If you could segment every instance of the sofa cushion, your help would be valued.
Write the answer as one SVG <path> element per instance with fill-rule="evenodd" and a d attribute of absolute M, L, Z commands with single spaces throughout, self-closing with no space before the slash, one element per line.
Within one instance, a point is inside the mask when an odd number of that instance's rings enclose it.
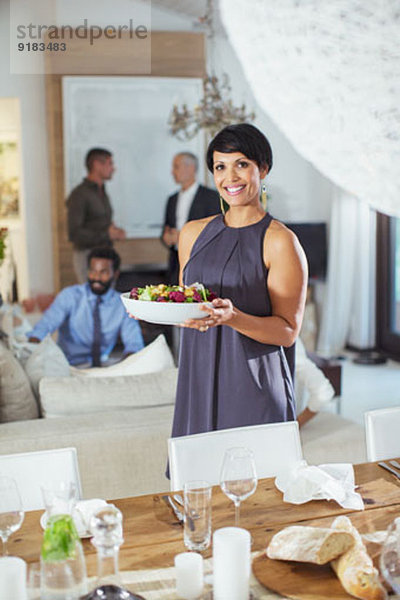
<path fill-rule="evenodd" d="M 155 340 L 146 347 L 112 366 L 86 369 L 71 368 L 71 374 L 79 376 L 96 377 L 110 377 L 141 374 L 155 372 L 174 367 L 174 362 L 172 354 L 169 348 L 164 335 L 160 334 Z"/>
<path fill-rule="evenodd" d="M 24 365 L 24 368 L 30 382 L 33 391 L 37 399 L 39 399 L 39 386 L 40 380 L 44 377 L 68 377 L 70 373 L 70 366 L 66 357 L 60 347 L 49 337 L 47 337 L 38 344 L 29 344 L 30 349 L 30 353 Z"/>
<path fill-rule="evenodd" d="M 40 399 L 43 417 L 59 417 L 110 410 L 132 409 L 142 407 L 169 405 L 174 404 L 178 369 L 174 368 L 154 373 L 114 377 L 94 377 L 43 378 L 40 383 Z"/>
<path fill-rule="evenodd" d="M 1 383 L 0 398 L 0 422 L 5 422 L 32 419 L 39 417 L 38 405 L 34 396 L 27 376 L 22 367 L 12 353 L 4 344 L 0 342 L 0 379 Z"/>

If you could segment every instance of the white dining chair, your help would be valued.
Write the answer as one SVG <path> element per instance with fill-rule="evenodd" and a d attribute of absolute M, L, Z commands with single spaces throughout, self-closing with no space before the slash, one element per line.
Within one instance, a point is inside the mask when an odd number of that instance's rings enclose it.
<path fill-rule="evenodd" d="M 368 461 L 372 462 L 385 459 L 395 458 L 400 456 L 400 407 L 380 409 L 366 412 L 364 416 L 365 422 L 366 445 Z"/>
<path fill-rule="evenodd" d="M 62 482 L 71 482 L 75 484 L 79 501 L 82 497 L 82 493 L 76 448 L 61 448 L 57 449 L 4 455 L 0 455 L 0 475 L 5 475 L 13 478 L 16 482 L 20 492 L 23 506 L 25 511 L 43 509 L 44 505 L 40 486 L 50 482 L 54 484 Z"/>
<path fill-rule="evenodd" d="M 246 447 L 253 451 L 255 458 L 257 477 L 262 478 L 275 476 L 278 472 L 303 458 L 297 420 L 288 422 L 273 423 L 221 430 L 172 438 L 168 439 L 168 448 L 170 471 L 170 484 L 171 490 L 182 490 L 185 482 L 191 480 L 205 480 L 214 485 L 219 484 L 222 464 L 225 451 L 232 447 Z"/>

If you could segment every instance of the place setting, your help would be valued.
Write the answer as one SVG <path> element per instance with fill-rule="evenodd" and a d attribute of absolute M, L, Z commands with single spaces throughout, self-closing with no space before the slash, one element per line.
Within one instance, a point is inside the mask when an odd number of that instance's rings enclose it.
<path fill-rule="evenodd" d="M 399 585 L 396 581 L 400 576 L 393 550 L 400 536 L 400 524 L 395 520 L 390 527 L 361 535 L 358 529 L 347 516 L 340 514 L 340 508 L 336 509 L 338 516 L 322 518 L 310 525 L 293 525 L 281 528 L 272 536 L 266 536 L 265 550 L 252 552 L 252 537 L 249 531 L 240 528 L 240 503 L 256 491 L 257 477 L 252 452 L 246 448 L 231 448 L 225 452 L 221 473 L 220 489 L 235 503 L 235 527 L 224 527 L 211 533 L 211 513 L 206 509 L 209 499 L 209 487 L 206 482 L 187 482 L 184 487 L 184 544 L 189 551 L 175 556 L 175 565 L 177 598 L 187 599 L 204 598 L 217 599 L 278 598 L 273 592 L 295 600 L 313 600 L 326 597 L 335 600 L 344 600 L 351 597 L 385 599 L 389 595 L 381 577 L 396 591 Z M 353 466 L 346 464 L 308 466 L 304 460 L 275 477 L 274 485 L 282 494 L 283 502 L 297 505 L 323 501 L 332 502 L 356 515 L 364 516 L 364 501 L 356 486 Z M 202 561 L 199 555 L 210 546 L 212 540 L 212 559 Z M 393 493 L 399 489 L 388 482 L 379 479 Z M 363 527 L 363 520 L 352 517 L 355 522 Z M 382 526 L 377 518 L 376 527 Z M 176 500 L 179 494 L 171 496 Z"/>
<path fill-rule="evenodd" d="M 41 537 L 36 536 L 38 560 L 27 563 L 21 556 L 3 556 L 0 560 L 0 589 L 8 590 L 4 600 L 135 600 L 273 600 L 280 598 L 299 600 L 331 599 L 344 600 L 351 598 L 387 600 L 389 589 L 399 592 L 400 524 L 398 513 L 398 486 L 388 481 L 371 478 L 370 482 L 357 487 L 356 478 L 364 466 L 337 464 L 310 466 L 302 461 L 282 471 L 273 479 L 258 479 L 255 456 L 250 448 L 238 446 L 225 449 L 222 457 L 219 486 L 215 487 L 205 480 L 186 481 L 182 490 L 159 495 L 164 511 L 169 511 L 174 553 L 166 563 L 174 566 L 131 570 L 126 565 L 127 553 L 140 553 L 146 538 L 141 537 L 136 541 L 135 504 L 145 502 L 145 498 L 120 500 L 109 503 L 101 499 L 77 501 L 77 485 L 68 481 L 49 482 L 41 487 L 45 512 L 26 513 L 29 520 L 35 514 L 43 530 Z M 24 519 L 24 512 L 17 483 L 8 477 L 0 477 L 0 533 L 3 541 L 19 529 Z M 270 497 L 264 482 L 272 482 L 284 505 L 292 505 L 292 522 L 261 520 L 259 509 Z M 360 489 L 376 489 L 380 480 L 385 490 L 394 490 L 387 496 L 387 504 L 371 505 Z M 88 554 L 96 554 L 97 576 L 88 573 Z M 309 518 L 296 521 L 297 510 L 303 505 L 309 507 Z M 328 505 L 325 514 L 311 511 L 321 503 Z M 223 493 L 232 503 L 228 512 L 221 501 Z M 165 535 L 158 551 L 169 544 Z M 120 571 L 119 558 L 122 551 L 124 568 Z M 182 527 L 178 535 L 173 522 Z M 92 541 L 82 544 L 84 537 L 90 537 Z M 372 472 L 379 478 L 379 466 Z M 124 519 L 129 533 L 124 535 Z M 240 514 L 243 501 L 247 510 Z"/>
<path fill-rule="evenodd" d="M 183 542 L 188 551 L 174 556 L 176 588 L 176 598 L 191 600 L 199 598 L 212 600 L 240 600 L 254 597 L 250 591 L 250 565 L 252 537 L 247 530 L 240 528 L 240 503 L 253 494 L 257 486 L 257 479 L 254 456 L 251 450 L 241 447 L 226 449 L 221 470 L 220 489 L 235 505 L 234 526 L 219 528 L 212 533 L 212 486 L 206 481 L 189 481 L 184 484 L 182 512 L 174 510 L 174 514 L 179 520 L 183 519 Z M 181 500 L 180 495 L 174 492 L 171 496 L 165 496 L 174 507 Z M 212 544 L 212 559 L 203 560 L 203 554 Z"/>

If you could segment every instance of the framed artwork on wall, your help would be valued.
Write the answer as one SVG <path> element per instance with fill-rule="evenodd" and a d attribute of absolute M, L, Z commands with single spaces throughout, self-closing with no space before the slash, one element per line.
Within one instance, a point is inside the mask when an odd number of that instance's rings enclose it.
<path fill-rule="evenodd" d="M 86 152 L 92 147 L 101 147 L 112 151 L 116 170 L 111 181 L 107 183 L 107 189 L 113 206 L 115 223 L 124 228 L 129 238 L 155 238 L 160 235 L 163 222 L 166 198 L 178 189 L 171 175 L 171 164 L 174 154 L 180 151 L 191 151 L 200 158 L 199 180 L 203 183 L 205 170 L 204 161 L 204 135 L 200 133 L 188 142 L 179 141 L 168 132 L 168 119 L 174 104 L 196 105 L 202 95 L 202 79 L 193 77 L 114 77 L 110 76 L 72 77 L 67 76 L 62 78 L 63 99 L 64 156 L 65 176 L 65 197 L 85 176 L 84 159 Z"/>

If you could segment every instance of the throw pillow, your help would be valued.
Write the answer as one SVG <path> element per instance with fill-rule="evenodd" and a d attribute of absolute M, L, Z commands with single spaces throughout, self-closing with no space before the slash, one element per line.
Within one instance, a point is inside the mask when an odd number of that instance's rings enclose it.
<path fill-rule="evenodd" d="M 112 377 L 128 375 L 135 375 L 155 372 L 174 367 L 174 362 L 172 354 L 169 348 L 164 335 L 160 334 L 154 341 L 144 348 L 136 353 L 127 357 L 123 360 L 116 364 L 108 367 L 98 367 L 86 369 L 71 368 L 71 374 L 78 376 L 101 377 Z"/>
<path fill-rule="evenodd" d="M 25 371 L 31 384 L 35 396 L 39 401 L 39 382 L 44 377 L 68 377 L 70 374 L 70 366 L 66 357 L 60 347 L 56 344 L 52 338 L 48 336 L 42 340 L 39 344 L 35 344 L 29 343 L 30 354 L 24 365 Z"/>
<path fill-rule="evenodd" d="M 0 422 L 4 422 L 33 419 L 39 416 L 38 406 L 32 391 L 28 378 L 22 367 L 12 353 L 3 343 L 0 343 L 0 379 L 1 383 L 0 404 Z"/>
<path fill-rule="evenodd" d="M 82 377 L 52 378 L 43 378 L 40 383 L 40 399 L 43 417 L 57 417 L 130 408 L 137 409 L 171 404 L 175 403 L 175 397 L 177 377 L 177 368 L 170 368 L 161 372 L 126 376 L 94 378 Z"/>

